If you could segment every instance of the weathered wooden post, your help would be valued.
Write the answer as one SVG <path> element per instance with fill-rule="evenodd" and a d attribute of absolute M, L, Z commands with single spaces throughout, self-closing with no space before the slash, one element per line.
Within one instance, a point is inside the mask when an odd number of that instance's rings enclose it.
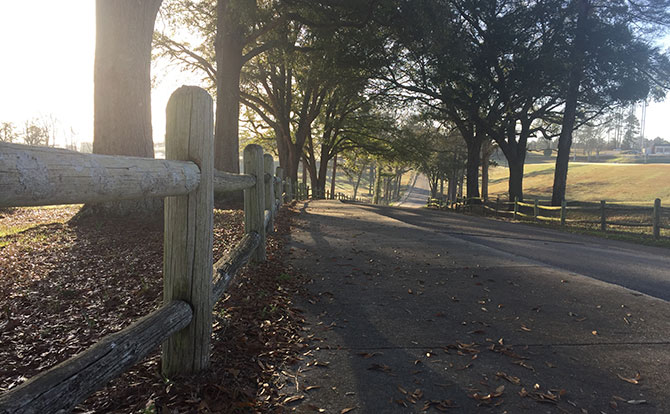
<path fill-rule="evenodd" d="M 287 177 L 286 180 L 285 184 L 286 188 L 285 190 L 286 194 L 286 202 L 289 203 L 294 200 L 293 195 L 293 186 L 292 182 L 293 182 L 291 177 Z"/>
<path fill-rule="evenodd" d="M 560 225 L 564 227 L 566 223 L 567 203 L 565 199 L 563 199 L 561 203 L 560 218 Z"/>
<path fill-rule="evenodd" d="M 245 233 L 257 232 L 260 237 L 260 242 L 258 247 L 251 257 L 255 262 L 261 262 L 265 260 L 266 256 L 266 237 L 264 225 L 265 195 L 264 172 L 264 163 L 263 150 L 261 146 L 254 144 L 250 144 L 245 147 L 243 157 L 244 173 L 255 176 L 256 180 L 255 186 L 244 190 Z"/>
<path fill-rule="evenodd" d="M 606 216 L 606 202 L 605 200 L 601 200 L 600 205 L 600 210 L 601 214 L 600 221 L 600 227 L 601 231 L 606 231 L 607 227 Z"/>
<path fill-rule="evenodd" d="M 275 174 L 278 179 L 279 184 L 276 189 L 277 191 L 275 195 L 280 205 L 284 204 L 285 202 L 284 198 L 285 186 L 283 168 L 278 166 L 277 168 L 276 166 L 276 172 Z"/>
<path fill-rule="evenodd" d="M 276 213 L 274 189 L 274 178 L 273 174 L 274 170 L 274 160 L 271 154 L 264 154 L 264 175 L 266 180 L 265 185 L 265 205 L 264 209 L 270 211 L 270 221 L 268 227 L 270 233 L 274 227 L 274 217 Z"/>
<path fill-rule="evenodd" d="M 497 196 L 496 200 L 495 215 L 497 217 L 499 216 L 500 204 L 500 196 Z"/>
<path fill-rule="evenodd" d="M 653 237 L 656 239 L 660 238 L 660 234 L 661 212 L 661 199 L 657 198 L 654 202 L 653 215 Z"/>
<path fill-rule="evenodd" d="M 166 197 L 164 203 L 164 250 L 163 273 L 164 287 L 163 300 L 165 306 L 174 300 L 183 300 L 190 304 L 193 311 L 193 319 L 187 327 L 173 335 L 162 344 L 162 371 L 165 376 L 193 373 L 208 368 L 212 320 L 211 298 L 213 263 L 213 165 L 213 101 L 206 91 L 198 87 L 184 86 L 175 91 L 170 98 L 167 107 L 166 148 L 166 160 L 191 160 L 200 167 L 200 181 L 197 189 L 184 196 Z"/>
<path fill-rule="evenodd" d="M 518 206 L 519 200 L 518 196 L 515 196 L 514 201 L 514 210 L 513 219 L 516 220 L 517 220 L 518 216 L 519 204 Z"/>
<path fill-rule="evenodd" d="M 538 198 L 535 198 L 534 201 L 534 217 L 535 221 L 539 221 L 539 203 Z"/>

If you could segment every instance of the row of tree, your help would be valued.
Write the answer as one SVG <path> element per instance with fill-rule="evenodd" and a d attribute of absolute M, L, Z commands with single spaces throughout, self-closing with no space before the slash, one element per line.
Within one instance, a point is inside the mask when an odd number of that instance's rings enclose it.
<path fill-rule="evenodd" d="M 19 128 L 12 122 L 0 122 L 0 142 L 5 142 L 9 143 L 21 141 L 27 145 L 48 146 L 54 146 L 56 143 L 56 136 L 58 121 L 54 116 L 43 116 L 25 121 L 23 127 Z"/>
<path fill-rule="evenodd" d="M 479 198 L 479 171 L 487 169 L 492 141 L 505 155 L 510 172 L 509 195 L 523 200 L 523 171 L 529 138 L 558 139 L 558 152 L 552 201 L 557 205 L 564 198 L 569 154 L 574 130 L 613 109 L 650 97 L 661 98 L 670 84 L 670 61 L 649 40 L 670 22 L 670 0 L 314 0 L 121 0 L 113 2 L 98 0 L 95 78 L 95 153 L 153 156 L 149 103 L 152 39 L 156 55 L 166 57 L 185 69 L 199 72 L 216 97 L 215 160 L 217 169 L 238 172 L 240 141 L 255 140 L 275 151 L 287 175 L 296 180 L 300 161 L 305 165 L 315 189 L 324 190 L 328 162 L 342 152 L 363 160 L 359 153 L 388 163 L 413 163 L 428 175 L 433 184 L 446 181 L 450 187 L 465 169 L 468 198 Z M 153 30 L 160 9 L 160 31 Z"/>

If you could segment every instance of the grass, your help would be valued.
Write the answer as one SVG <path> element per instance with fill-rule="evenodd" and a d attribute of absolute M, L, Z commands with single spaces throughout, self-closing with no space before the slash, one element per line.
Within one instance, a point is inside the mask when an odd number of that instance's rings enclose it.
<path fill-rule="evenodd" d="M 622 202 L 637 202 L 641 205 L 651 205 L 656 197 L 670 204 L 670 164 L 638 164 L 634 165 L 620 164 L 602 164 L 570 163 L 566 199 L 590 202 L 598 202 L 602 200 Z M 550 199 L 551 195 L 553 182 L 554 166 L 553 162 L 528 164 L 525 169 L 524 182 L 524 195 L 528 198 Z M 493 197 L 499 195 L 506 198 L 508 186 L 508 170 L 503 167 L 496 167 L 491 169 L 490 176 L 489 194 Z"/>

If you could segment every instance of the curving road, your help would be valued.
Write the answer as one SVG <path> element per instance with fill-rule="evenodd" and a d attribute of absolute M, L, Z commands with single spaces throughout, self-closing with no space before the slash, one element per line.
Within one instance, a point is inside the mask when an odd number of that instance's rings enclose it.
<path fill-rule="evenodd" d="M 441 211 L 421 210 L 419 215 L 416 210 L 400 208 L 376 208 L 378 213 L 404 222 L 490 248 L 502 252 L 532 260 L 542 264 L 623 286 L 670 302 L 670 249 L 638 245 L 624 242 L 568 233 L 517 223 L 511 223 Z"/>

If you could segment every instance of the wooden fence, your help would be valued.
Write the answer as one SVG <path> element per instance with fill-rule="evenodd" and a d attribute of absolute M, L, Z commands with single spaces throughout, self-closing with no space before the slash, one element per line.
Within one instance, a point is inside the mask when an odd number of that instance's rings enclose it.
<path fill-rule="evenodd" d="M 212 99 L 205 90 L 195 87 L 181 87 L 172 94 L 167 107 L 166 160 L 78 153 L 59 149 L 0 143 L 0 207 L 104 202 L 152 197 L 164 197 L 164 306 L 126 328 L 104 338 L 87 350 L 59 364 L 0 396 L 0 413 L 51 413 L 69 411 L 89 395 L 140 361 L 162 343 L 162 370 L 165 376 L 194 373 L 205 369 L 209 365 L 213 306 L 225 291 L 238 270 L 249 260 L 261 261 L 265 259 L 265 238 L 280 205 L 293 199 L 291 180 L 283 180 L 281 167 L 273 171 L 274 160 L 257 145 L 248 145 L 244 151 L 244 174 L 234 174 L 214 170 Z M 213 264 L 213 194 L 244 190 L 245 236 L 225 257 Z"/>
<path fill-rule="evenodd" d="M 316 199 L 331 199 L 345 201 L 353 201 L 362 202 L 362 198 L 356 197 L 355 199 L 351 196 L 342 192 L 336 192 L 332 194 L 329 190 L 322 192 L 316 191 L 312 189 L 304 183 L 298 183 L 296 189 L 296 194 L 295 196 L 297 200 Z"/>
<path fill-rule="evenodd" d="M 561 226 L 572 225 L 588 226 L 604 231 L 615 229 L 619 230 L 629 228 L 643 229 L 649 227 L 652 236 L 656 239 L 661 238 L 661 230 L 670 230 L 670 208 L 662 207 L 661 199 L 657 199 L 645 206 L 640 203 L 599 201 L 601 203 L 573 202 L 568 203 L 564 200 L 561 206 L 553 206 L 543 205 L 537 198 L 530 202 L 521 202 L 517 199 L 512 202 L 502 201 L 499 196 L 496 200 L 472 199 L 460 199 L 453 202 L 443 202 L 433 199 L 428 200 L 428 206 L 435 208 L 449 208 L 462 211 L 478 212 L 484 214 L 509 217 L 515 220 L 526 220 L 540 222 L 553 222 Z"/>

